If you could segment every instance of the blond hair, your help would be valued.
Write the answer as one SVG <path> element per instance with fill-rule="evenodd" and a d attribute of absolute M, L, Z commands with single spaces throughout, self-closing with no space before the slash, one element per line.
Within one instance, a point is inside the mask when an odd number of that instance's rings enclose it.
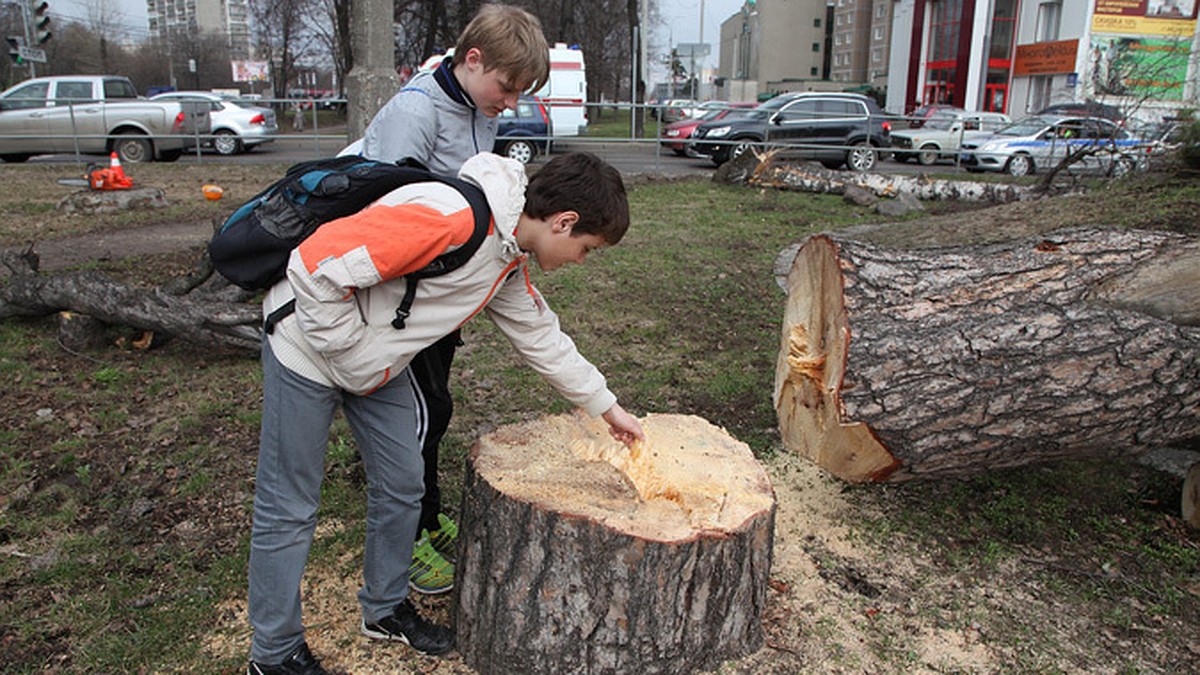
<path fill-rule="evenodd" d="M 549 51 L 540 20 L 525 10 L 515 6 L 500 4 L 485 4 L 462 32 L 455 46 L 454 65 L 463 63 L 470 48 L 478 48 L 482 54 L 482 60 L 486 70 L 498 69 L 519 84 L 529 83 L 527 90 L 531 92 L 540 89 L 549 79 Z"/>

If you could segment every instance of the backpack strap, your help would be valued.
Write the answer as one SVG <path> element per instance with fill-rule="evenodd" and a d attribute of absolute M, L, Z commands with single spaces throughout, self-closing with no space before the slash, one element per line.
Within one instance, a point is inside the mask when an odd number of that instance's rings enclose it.
<path fill-rule="evenodd" d="M 406 289 L 391 325 L 396 329 L 403 329 L 410 314 L 419 279 L 441 275 L 457 269 L 467 262 L 478 250 L 486 238 L 491 220 L 491 212 L 482 189 L 468 182 L 455 178 L 440 176 L 431 176 L 431 181 L 442 182 L 456 188 L 464 197 L 471 208 L 474 219 L 474 227 L 471 238 L 456 250 L 437 257 L 425 267 L 406 276 Z M 282 320 L 294 312 L 296 302 L 293 298 L 270 313 L 264 320 L 263 329 L 266 334 L 273 334 L 274 327 Z"/>
<path fill-rule="evenodd" d="M 391 323 L 395 329 L 403 329 L 410 313 L 419 279 L 441 275 L 457 269 L 467 262 L 477 251 L 486 237 L 491 218 L 490 209 L 483 192 L 479 187 L 460 179 L 440 176 L 435 178 L 454 187 L 464 196 L 471 208 L 474 218 L 474 229 L 468 241 L 454 251 L 441 255 L 424 268 L 406 276 L 406 291 Z"/>

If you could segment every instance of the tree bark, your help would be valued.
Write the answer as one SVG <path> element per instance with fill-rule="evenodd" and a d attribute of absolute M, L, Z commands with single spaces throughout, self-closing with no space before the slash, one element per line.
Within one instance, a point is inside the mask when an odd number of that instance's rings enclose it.
<path fill-rule="evenodd" d="M 791 266 L 774 398 L 785 446 L 848 481 L 892 481 L 924 476 L 966 475 L 990 469 L 1070 457 L 1133 454 L 1200 435 L 1200 329 L 1186 323 L 1200 301 L 1195 286 L 1181 292 L 1189 299 L 1172 306 L 1149 288 L 1155 279 L 1170 286 L 1157 269 L 1200 266 L 1200 246 L 1196 239 L 1167 233 L 1112 229 L 1075 229 L 1053 232 L 1041 238 L 988 246 L 919 250 L 890 250 L 829 235 L 816 235 L 803 243 Z"/>
<path fill-rule="evenodd" d="M 37 258 L 29 252 L 21 254 L 5 252 L 3 260 L 13 273 L 0 288 L 0 319 L 15 316 L 44 316 L 64 310 L 88 316 L 106 324 L 126 326 L 177 337 L 199 345 L 229 347 L 248 350 L 259 350 L 261 338 L 261 308 L 244 302 L 248 294 L 230 285 L 217 275 L 201 275 L 206 281 L 182 278 L 162 287 L 142 288 L 118 282 L 92 271 L 51 274 L 41 274 L 36 271 Z"/>
<path fill-rule="evenodd" d="M 603 422 L 566 414 L 502 428 L 482 438 L 470 453 L 460 524 L 459 558 L 456 570 L 458 647 L 466 663 L 482 673 L 676 673 L 707 669 L 760 648 L 763 641 L 761 622 L 772 552 L 775 499 L 767 476 L 747 447 L 698 417 L 653 414 L 642 420 L 649 442 L 630 451 L 609 438 Z"/>

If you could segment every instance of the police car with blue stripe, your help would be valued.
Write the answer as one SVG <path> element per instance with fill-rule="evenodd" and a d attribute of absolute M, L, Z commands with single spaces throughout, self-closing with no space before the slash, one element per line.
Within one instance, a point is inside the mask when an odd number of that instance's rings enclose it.
<path fill-rule="evenodd" d="M 1072 170 L 1083 170 L 1110 175 L 1121 175 L 1141 165 L 1140 159 L 1144 150 L 1142 141 L 1117 124 L 1103 118 L 1039 115 L 1022 119 L 988 137 L 964 141 L 960 148 L 960 163 L 970 172 L 995 171 L 1017 176 L 1029 175 L 1052 168 L 1069 155 L 1076 155 Z"/>

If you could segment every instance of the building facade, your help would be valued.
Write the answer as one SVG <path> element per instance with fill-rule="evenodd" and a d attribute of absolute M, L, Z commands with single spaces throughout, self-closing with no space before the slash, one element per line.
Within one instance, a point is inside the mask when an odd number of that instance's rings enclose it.
<path fill-rule="evenodd" d="M 745 3 L 740 11 L 721 23 L 716 97 L 736 101 L 753 101 L 765 95 L 788 91 L 826 88 L 829 75 L 828 61 L 829 15 L 826 0 L 750 0 Z"/>
<path fill-rule="evenodd" d="M 898 0 L 893 16 L 893 32 L 887 102 L 888 110 L 908 112 L 923 104 L 946 103 L 969 109 L 1004 112 L 1016 118 L 1062 102 L 1095 100 L 1119 107 L 1149 121 L 1183 107 L 1197 106 L 1197 65 L 1190 57 L 1200 46 L 1196 17 L 1196 0 Z"/>
<path fill-rule="evenodd" d="M 839 82 L 865 84 L 881 89 L 885 88 L 887 77 L 893 0 L 836 0 L 833 4 L 833 37 L 830 79 Z"/>
<path fill-rule="evenodd" d="M 251 41 L 248 0 L 146 0 L 149 31 L 153 38 L 163 44 L 169 43 L 171 35 L 192 35 L 201 32 L 220 34 L 226 36 L 231 61 L 251 59 Z"/>

